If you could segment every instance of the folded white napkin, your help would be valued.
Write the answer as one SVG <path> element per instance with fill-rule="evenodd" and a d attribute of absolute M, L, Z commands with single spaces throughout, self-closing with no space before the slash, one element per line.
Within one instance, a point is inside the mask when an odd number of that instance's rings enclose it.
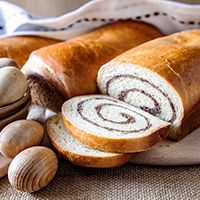
<path fill-rule="evenodd" d="M 158 27 L 164 34 L 168 34 L 182 30 L 200 28 L 200 5 L 192 5 L 168 1 L 160 0 L 122 0 L 124 1 L 116 0 L 93 0 L 76 10 L 59 17 L 49 18 L 41 18 L 35 17 L 23 9 L 13 4 L 4 1 L 0 1 L 0 37 L 19 35 L 36 35 L 60 39 L 68 39 L 79 35 L 89 31 L 89 30 L 120 19 L 129 19 L 140 20 L 148 22 Z"/>

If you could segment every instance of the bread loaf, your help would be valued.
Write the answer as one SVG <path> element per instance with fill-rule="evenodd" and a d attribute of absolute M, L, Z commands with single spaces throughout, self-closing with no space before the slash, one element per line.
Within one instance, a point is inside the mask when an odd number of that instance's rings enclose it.
<path fill-rule="evenodd" d="M 33 102 L 49 108 L 55 111 L 59 111 L 64 100 L 78 95 L 96 93 L 97 89 L 96 81 L 97 73 L 101 65 L 107 62 L 116 56 L 129 49 L 147 41 L 161 36 L 160 32 L 155 27 L 141 22 L 127 21 L 120 21 L 100 28 L 82 36 L 60 43 L 39 49 L 32 53 L 29 59 L 24 66 L 22 70 L 25 73 L 29 80 Z"/>
<path fill-rule="evenodd" d="M 5 57 L 7 57 L 15 60 L 20 68 L 21 67 L 22 67 L 27 60 L 31 52 L 42 47 L 60 42 L 59 40 L 52 39 L 34 36 L 15 36 L 17 37 L 12 37 L 4 38 L 0 39 L 0 58 Z"/>
<path fill-rule="evenodd" d="M 52 143 L 59 153 L 67 160 L 68 160 L 74 164 L 87 167 L 104 168 L 117 167 L 122 165 L 131 160 L 135 155 L 133 154 L 129 154 L 113 153 L 105 152 L 93 149 L 83 144 L 77 140 L 65 130 L 63 121 L 61 113 L 59 113 L 50 119 L 49 119 L 47 124 L 48 134 Z"/>
<path fill-rule="evenodd" d="M 140 109 L 134 107 L 128 104 L 107 96 L 99 95 L 89 95 L 87 96 L 83 96 L 75 97 L 67 101 L 63 104 L 62 109 L 63 120 L 67 131 L 71 134 L 77 139 L 81 142 L 93 148 L 108 152 L 129 153 L 139 152 L 147 150 L 151 147 L 157 143 L 164 137 L 169 126 L 169 123 L 161 120 Z"/>
<path fill-rule="evenodd" d="M 109 62 L 100 69 L 98 76 L 98 85 L 101 93 L 111 96 L 131 104 L 144 110 L 172 124 L 168 138 L 174 140 L 179 140 L 200 125 L 200 117 L 199 113 L 200 109 L 200 87 L 200 30 L 191 30 L 156 39 L 141 45 L 128 51 Z"/>

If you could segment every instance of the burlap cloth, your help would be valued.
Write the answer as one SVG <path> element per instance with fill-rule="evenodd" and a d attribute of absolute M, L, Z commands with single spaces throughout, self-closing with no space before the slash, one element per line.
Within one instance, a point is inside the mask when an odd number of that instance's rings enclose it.
<path fill-rule="evenodd" d="M 119 168 L 111 169 L 92 169 L 74 166 L 64 161 L 61 161 L 57 175 L 53 181 L 48 186 L 36 193 L 30 194 L 19 192 L 11 187 L 8 182 L 7 177 L 0 179 L 0 199 L 4 200 L 14 199 L 12 200 L 25 199 L 50 199 L 54 200 L 71 199 L 77 200 L 81 199 L 86 200 L 101 200 L 105 199 L 112 200 L 123 200 L 127 199 L 134 200 L 200 200 L 200 166 L 170 167 L 166 167 L 146 166 L 129 164 Z"/>

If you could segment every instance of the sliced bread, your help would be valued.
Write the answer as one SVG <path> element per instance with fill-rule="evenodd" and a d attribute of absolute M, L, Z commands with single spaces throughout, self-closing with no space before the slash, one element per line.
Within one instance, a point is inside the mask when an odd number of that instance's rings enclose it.
<path fill-rule="evenodd" d="M 75 97 L 65 102 L 62 107 L 62 111 L 63 119 L 65 126 L 66 130 L 81 142 L 93 148 L 100 150 L 109 152 L 128 153 L 139 152 L 147 150 L 154 145 L 160 141 L 162 137 L 164 137 L 169 127 L 169 123 L 161 120 L 140 109 L 134 107 L 128 104 L 110 97 L 102 95 L 90 95 L 84 96 Z"/>
<path fill-rule="evenodd" d="M 171 123 L 171 127 L 169 132 L 168 139 L 175 140 L 179 140 L 200 126 L 200 119 L 199 115 L 200 109 L 200 91 L 199 87 L 200 83 L 200 30 L 190 30 L 174 34 L 156 39 L 139 46 L 128 51 L 115 58 L 100 68 L 97 80 L 99 89 L 102 94 L 105 94 L 128 103 L 134 106 L 142 109 L 163 120 Z"/>
<path fill-rule="evenodd" d="M 57 150 L 64 158 L 68 160 L 74 164 L 81 166 L 89 167 L 104 168 L 117 167 L 123 165 L 134 157 L 134 154 L 130 154 L 112 153 L 104 152 L 90 148 L 81 143 L 77 140 L 64 129 L 64 124 L 63 122 L 61 112 L 56 115 L 48 120 L 47 126 L 48 134 L 52 143 Z"/>

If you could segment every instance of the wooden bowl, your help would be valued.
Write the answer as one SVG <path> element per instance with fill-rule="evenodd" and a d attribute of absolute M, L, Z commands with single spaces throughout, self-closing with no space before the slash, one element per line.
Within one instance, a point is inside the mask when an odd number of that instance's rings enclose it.
<path fill-rule="evenodd" d="M 0 108 L 0 120 L 8 116 L 10 116 L 20 110 L 22 105 L 30 99 L 30 91 L 28 90 L 22 98 L 17 101 L 14 102 L 8 105 L 1 107 Z"/>
<path fill-rule="evenodd" d="M 20 119 L 25 119 L 28 113 L 28 109 L 31 103 L 31 98 L 28 100 L 29 101 L 24 104 L 26 105 L 23 105 L 22 109 L 7 117 L 3 119 L 0 119 L 0 131 L 7 125 L 12 122 Z"/>

